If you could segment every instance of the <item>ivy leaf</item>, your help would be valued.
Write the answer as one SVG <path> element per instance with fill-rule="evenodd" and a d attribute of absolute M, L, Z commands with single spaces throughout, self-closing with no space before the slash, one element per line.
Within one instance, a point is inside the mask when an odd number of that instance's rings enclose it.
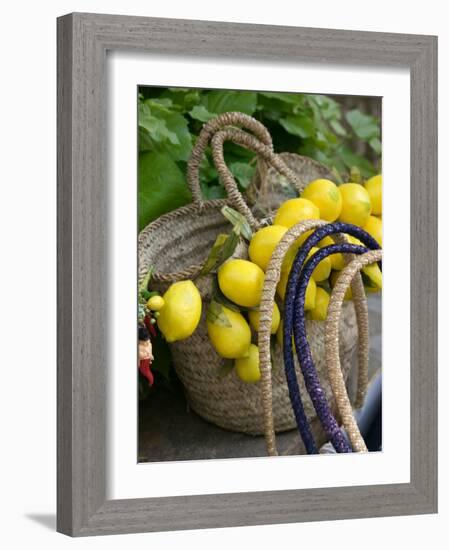
<path fill-rule="evenodd" d="M 257 103 L 257 92 L 239 91 L 224 91 L 214 90 L 207 93 L 202 100 L 202 104 L 209 113 L 213 113 L 215 115 L 231 111 L 239 111 L 251 115 L 255 112 Z"/>
<path fill-rule="evenodd" d="M 187 187 L 184 174 L 168 154 L 152 152 L 140 153 L 139 160 L 138 186 L 139 228 L 142 229 L 149 223 L 161 215 L 191 201 L 191 195 Z"/>
<path fill-rule="evenodd" d="M 192 138 L 188 127 L 187 120 L 181 114 L 174 112 L 170 112 L 164 118 L 167 129 L 171 132 L 175 133 L 178 139 L 178 143 L 166 149 L 167 153 L 176 161 L 178 160 L 187 161 L 190 156 L 192 148 Z"/>
<path fill-rule="evenodd" d="M 139 121 L 139 127 L 146 131 L 148 133 L 148 137 L 154 142 L 160 142 L 167 141 L 172 144 L 179 144 L 179 140 L 176 134 L 168 129 L 165 120 L 162 118 L 154 115 L 148 103 L 146 102 L 139 102 L 139 109 L 138 117 Z"/>
<path fill-rule="evenodd" d="M 315 129 L 314 125 L 311 119 L 304 116 L 298 115 L 291 115 L 280 119 L 279 122 L 284 129 L 291 134 L 304 138 L 313 136 Z"/>
<path fill-rule="evenodd" d="M 247 188 L 251 182 L 255 172 L 256 166 L 248 163 L 242 162 L 233 162 L 229 164 L 229 168 L 237 181 L 243 189 Z"/>
<path fill-rule="evenodd" d="M 221 199 L 226 197 L 226 192 L 224 188 L 220 185 L 208 185 L 202 182 L 200 183 L 203 197 L 208 200 L 217 199 Z"/>
<path fill-rule="evenodd" d="M 259 92 L 259 95 L 268 98 L 272 99 L 276 99 L 284 103 L 293 105 L 297 105 L 302 100 L 302 96 L 299 94 L 290 93 L 286 92 Z"/>
<path fill-rule="evenodd" d="M 154 146 L 149 134 L 147 130 L 141 126 L 139 126 L 138 129 L 138 136 L 139 152 L 151 151 Z"/>
<path fill-rule="evenodd" d="M 354 153 L 352 150 L 345 146 L 338 148 L 338 154 L 345 165 L 349 170 L 354 166 L 358 167 L 363 177 L 366 178 L 370 177 L 375 174 L 375 170 L 372 164 L 365 158 Z"/>
<path fill-rule="evenodd" d="M 228 327 L 232 327 L 232 325 L 224 312 L 223 307 L 220 303 L 213 299 L 212 299 L 209 305 L 206 316 L 206 320 L 211 323 L 221 326 Z"/>
<path fill-rule="evenodd" d="M 371 139 L 370 138 L 369 144 L 374 151 L 375 153 L 380 155 L 382 149 L 380 140 L 376 137 L 375 137 Z"/>
<path fill-rule="evenodd" d="M 143 102 L 139 102 L 139 148 L 141 151 L 146 150 L 153 150 L 163 153 L 167 153 L 176 161 L 181 160 L 185 161 L 189 158 L 192 147 L 192 138 L 188 126 L 187 121 L 182 114 L 172 109 L 172 102 L 170 98 L 148 99 Z"/>
<path fill-rule="evenodd" d="M 369 140 L 375 137 L 378 137 L 380 132 L 378 122 L 375 116 L 367 115 L 363 113 L 356 109 L 349 111 L 346 115 L 346 119 L 352 128 L 355 134 L 361 139 L 365 140 Z"/>
<path fill-rule="evenodd" d="M 206 122 L 215 116 L 215 114 L 214 113 L 210 113 L 204 105 L 196 105 L 189 111 L 189 115 L 193 118 L 202 122 Z"/>
<path fill-rule="evenodd" d="M 342 137 L 347 135 L 347 133 L 345 129 L 340 123 L 338 120 L 331 120 L 329 123 L 331 127 L 337 135 L 342 136 Z"/>

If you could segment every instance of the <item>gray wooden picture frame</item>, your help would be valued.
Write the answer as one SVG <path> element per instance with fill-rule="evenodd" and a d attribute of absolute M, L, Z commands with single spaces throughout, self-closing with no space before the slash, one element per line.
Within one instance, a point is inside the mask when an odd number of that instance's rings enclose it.
<path fill-rule="evenodd" d="M 429 36 L 348 31 L 75 13 L 58 18 L 58 411 L 57 531 L 76 536 L 268 524 L 382 516 L 434 513 L 437 509 L 437 37 Z M 241 57 L 268 60 L 377 65 L 409 68 L 411 75 L 411 356 L 411 483 L 363 486 L 118 500 L 106 500 L 106 351 L 107 255 L 106 102 L 106 52 L 116 50 L 235 59 Z"/>

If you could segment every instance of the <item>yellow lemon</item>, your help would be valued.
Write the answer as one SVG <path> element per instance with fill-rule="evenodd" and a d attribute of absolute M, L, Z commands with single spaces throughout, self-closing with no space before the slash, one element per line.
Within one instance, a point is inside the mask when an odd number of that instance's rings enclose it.
<path fill-rule="evenodd" d="M 272 254 L 275 248 L 287 230 L 287 228 L 280 225 L 271 225 L 258 230 L 253 236 L 249 245 L 248 253 L 251 261 L 258 265 L 265 272 Z"/>
<path fill-rule="evenodd" d="M 168 288 L 163 297 L 164 303 L 164 307 L 160 310 L 157 322 L 159 328 L 168 342 L 173 342 L 187 338 L 194 332 L 200 320 L 202 308 L 202 303 L 200 293 L 192 281 L 188 280 L 174 283 Z"/>
<path fill-rule="evenodd" d="M 376 292 L 382 288 L 382 273 L 377 263 L 375 263 L 362 268 L 362 273 L 366 276 L 364 279 L 366 289 L 369 287 L 374 292 Z M 353 244 L 364 246 L 362 242 L 356 238 L 351 236 L 348 236 L 349 241 Z"/>
<path fill-rule="evenodd" d="M 345 265 L 343 254 L 339 253 L 330 255 L 328 258 L 330 259 L 332 265 L 332 269 L 337 270 L 342 270 Z M 335 241 L 329 236 L 327 236 L 318 243 L 320 248 L 327 246 L 334 245 Z"/>
<path fill-rule="evenodd" d="M 335 221 L 339 217 L 342 207 L 342 198 L 338 187 L 331 181 L 327 179 L 317 179 L 308 184 L 301 195 L 304 198 L 309 200 L 315 204 L 319 209 L 321 219 L 331 222 Z"/>
<path fill-rule="evenodd" d="M 350 242 L 348 243 L 354 244 L 360 246 L 365 246 L 360 240 L 355 237 L 354 237 L 351 235 L 346 235 L 347 239 Z"/>
<path fill-rule="evenodd" d="M 155 296 L 150 297 L 147 302 L 147 306 L 150 310 L 155 311 L 159 311 L 164 307 L 165 303 L 164 299 L 160 296 L 159 295 L 155 295 Z"/>
<path fill-rule="evenodd" d="M 320 219 L 320 212 L 318 207 L 308 199 L 302 198 L 294 198 L 286 201 L 279 207 L 274 220 L 274 224 L 280 225 L 289 228 L 301 221 L 309 219 Z"/>
<path fill-rule="evenodd" d="M 316 284 L 313 278 L 310 278 L 309 282 L 307 286 L 305 297 L 305 310 L 313 309 L 315 305 L 316 288 Z M 277 286 L 277 292 L 283 301 L 284 300 L 288 281 L 288 273 L 283 273 Z"/>
<path fill-rule="evenodd" d="M 222 305 L 222 312 L 225 317 L 225 322 L 215 322 L 207 321 L 207 329 L 209 337 L 213 347 L 221 357 L 233 359 L 247 355 L 251 341 L 251 331 L 247 322 L 241 313 L 232 310 Z"/>
<path fill-rule="evenodd" d="M 382 175 L 376 175 L 369 179 L 365 182 L 364 186 L 368 193 L 369 194 L 372 208 L 372 214 L 377 215 L 382 215 Z"/>
<path fill-rule="evenodd" d="M 271 330 L 271 334 L 275 334 L 278 328 L 280 321 L 280 314 L 279 309 L 276 303 L 274 304 L 272 315 Z M 250 310 L 248 314 L 249 318 L 250 324 L 257 333 L 259 330 L 260 314 L 259 310 Z"/>
<path fill-rule="evenodd" d="M 371 213 L 371 206 L 370 197 L 367 190 L 362 185 L 355 183 L 348 183 L 340 185 L 339 189 L 342 197 L 342 209 L 339 218 L 340 221 L 356 225 L 363 227 L 367 221 Z"/>
<path fill-rule="evenodd" d="M 264 273 L 258 265 L 247 260 L 239 259 L 231 259 L 222 265 L 218 271 L 218 283 L 221 290 L 226 297 L 233 302 L 241 306 L 250 307 L 255 307 L 259 305 L 261 293 L 264 281 Z"/>
<path fill-rule="evenodd" d="M 247 357 L 239 358 L 235 360 L 235 365 L 236 373 L 240 379 L 244 382 L 249 383 L 254 383 L 260 381 L 261 375 L 259 365 L 259 350 L 257 346 L 252 343 L 249 348 L 249 352 Z"/>
<path fill-rule="evenodd" d="M 332 288 L 335 286 L 339 273 L 338 271 L 332 271 L 332 272 L 329 278 L 330 284 Z M 349 286 L 345 294 L 344 299 L 346 301 L 352 300 L 352 290 Z"/>
<path fill-rule="evenodd" d="M 366 231 L 378 242 L 378 244 L 382 246 L 382 221 L 378 218 L 374 216 L 370 216 L 367 221 L 363 228 Z"/>
<path fill-rule="evenodd" d="M 365 286 L 369 288 L 375 292 L 382 288 L 382 273 L 377 263 L 374 263 L 363 268 L 362 270 Z"/>
<path fill-rule="evenodd" d="M 320 320 L 322 321 L 326 319 L 327 315 L 327 311 L 330 297 L 327 291 L 320 287 L 316 287 L 316 295 L 315 306 L 310 312 L 310 318 L 314 320 Z"/>
<path fill-rule="evenodd" d="M 329 277 L 332 267 L 331 261 L 329 257 L 327 257 L 320 261 L 319 263 L 312 273 L 312 277 L 316 282 L 320 282 L 325 280 Z M 308 259 L 313 255 L 319 250 L 317 247 L 313 247 L 310 251 L 307 258 Z"/>

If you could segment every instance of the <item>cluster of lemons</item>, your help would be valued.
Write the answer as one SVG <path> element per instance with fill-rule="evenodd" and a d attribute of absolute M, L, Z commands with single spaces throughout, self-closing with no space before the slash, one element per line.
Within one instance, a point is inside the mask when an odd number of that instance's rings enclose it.
<path fill-rule="evenodd" d="M 299 197 L 285 201 L 278 209 L 272 225 L 262 228 L 253 235 L 248 248 L 249 260 L 231 258 L 219 267 L 217 275 L 220 292 L 238 308 L 221 306 L 226 323 L 207 320 L 208 335 L 214 349 L 221 357 L 234 360 L 236 373 L 244 382 L 253 383 L 260 379 L 258 346 L 251 343 L 252 330 L 257 333 L 259 329 L 259 305 L 266 271 L 273 251 L 287 230 L 298 222 L 309 219 L 321 219 L 332 222 L 337 220 L 362 227 L 382 245 L 382 180 L 379 174 L 363 184 L 347 183 L 338 186 L 329 180 L 319 179 L 310 183 Z M 192 281 L 182 281 L 172 285 L 163 297 L 165 305 L 159 312 L 157 323 L 169 343 L 190 336 L 196 328 L 201 316 L 201 296 Z M 314 270 L 306 291 L 305 307 L 311 320 L 325 320 L 330 297 L 329 293 L 340 270 L 345 266 L 342 254 L 334 254 L 322 260 Z M 297 250 L 308 236 L 307 232 L 293 244 L 283 261 L 277 292 L 280 302 L 284 299 L 288 278 Z M 364 269 L 365 286 L 369 292 L 380 290 L 382 283 L 381 272 L 375 264 Z M 272 317 L 271 334 L 277 336 L 278 342 L 282 342 L 282 321 L 279 307 L 275 302 Z M 330 236 L 319 242 L 319 248 L 334 243 Z M 350 288 L 345 299 L 351 299 Z M 354 243 L 359 243 L 358 239 L 349 238 Z M 309 254 L 314 254 L 318 248 L 313 248 Z"/>

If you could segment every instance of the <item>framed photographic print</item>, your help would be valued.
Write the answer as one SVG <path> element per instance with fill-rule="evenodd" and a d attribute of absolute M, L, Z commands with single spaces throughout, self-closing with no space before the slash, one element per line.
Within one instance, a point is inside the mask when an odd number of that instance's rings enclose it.
<path fill-rule="evenodd" d="M 437 58 L 436 37 L 73 13 L 58 19 L 58 531 L 74 536 L 251 525 L 437 512 L 437 218 Z"/>

